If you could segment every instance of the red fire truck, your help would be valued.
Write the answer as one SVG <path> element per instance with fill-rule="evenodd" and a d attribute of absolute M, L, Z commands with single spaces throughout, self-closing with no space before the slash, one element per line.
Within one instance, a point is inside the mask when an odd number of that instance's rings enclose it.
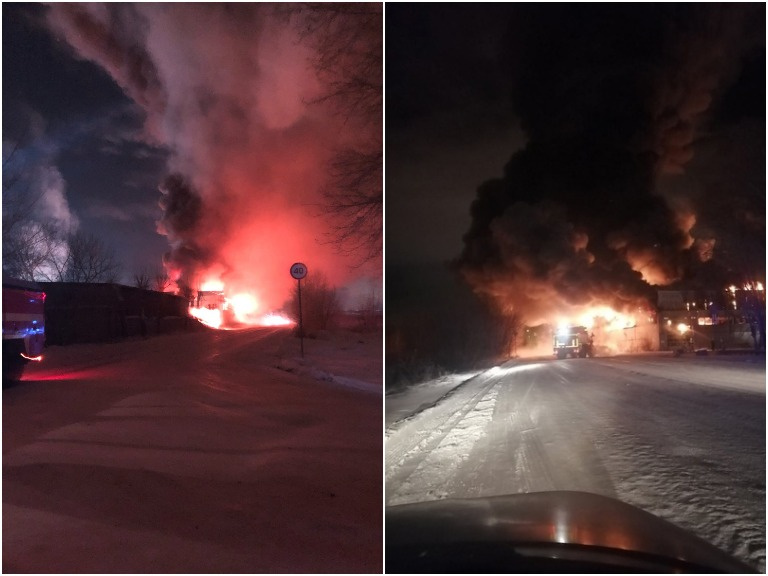
<path fill-rule="evenodd" d="M 30 361 L 41 361 L 45 340 L 45 325 L 44 308 L 45 294 L 36 283 L 10 278 L 3 274 L 2 293 L 2 329 L 3 341 L 2 378 L 4 383 L 20 379 L 25 365 Z"/>

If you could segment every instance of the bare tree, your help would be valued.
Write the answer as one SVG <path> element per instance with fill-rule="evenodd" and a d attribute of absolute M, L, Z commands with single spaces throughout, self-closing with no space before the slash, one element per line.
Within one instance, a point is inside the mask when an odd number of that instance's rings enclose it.
<path fill-rule="evenodd" d="M 304 3 L 299 6 L 299 21 L 303 37 L 313 43 L 316 49 L 313 65 L 326 87 L 326 91 L 319 101 L 329 101 L 336 106 L 340 113 L 349 118 L 358 117 L 373 125 L 381 123 L 383 95 L 383 13 L 381 4 L 369 3 Z"/>
<path fill-rule="evenodd" d="M 303 323 L 305 331 L 325 330 L 331 327 L 333 316 L 338 312 L 339 302 L 336 288 L 331 286 L 322 272 L 316 271 L 302 280 L 301 291 L 301 308 Z M 294 317 L 298 322 L 299 312 L 298 284 L 293 292 L 290 307 Z"/>
<path fill-rule="evenodd" d="M 359 265 L 382 255 L 383 225 L 383 191 L 381 177 L 382 156 L 380 150 L 378 154 L 362 153 L 356 150 L 348 150 L 339 153 L 332 167 L 332 183 L 324 192 L 325 203 L 323 207 L 332 227 L 332 238 L 339 251 L 345 254 L 357 256 Z"/>
<path fill-rule="evenodd" d="M 150 290 L 152 283 L 152 279 L 149 273 L 145 267 L 133 274 L 134 285 L 138 288 L 145 290 Z"/>
<path fill-rule="evenodd" d="M 501 325 L 501 338 L 508 357 L 516 357 L 517 353 L 518 339 L 520 332 L 523 326 L 523 320 L 521 314 L 515 310 L 511 310 L 500 317 Z"/>
<path fill-rule="evenodd" d="M 153 278 L 153 282 L 154 290 L 161 292 L 165 292 L 167 288 L 171 286 L 171 279 L 165 270 L 160 270 L 156 270 Z"/>
<path fill-rule="evenodd" d="M 15 161 L 19 145 L 15 143 L 3 158 L 2 225 L 2 266 L 4 271 L 14 277 L 27 280 L 58 280 L 67 251 L 66 242 L 62 233 L 53 222 L 40 222 L 35 217 L 35 210 L 43 195 L 43 189 L 33 191 L 30 181 L 30 168 Z"/>
<path fill-rule="evenodd" d="M 64 272 L 64 280 L 71 282 L 83 282 L 87 283 L 106 282 L 115 282 L 119 273 L 119 266 L 114 252 L 97 237 L 92 234 L 79 231 L 69 235 L 69 251 Z"/>
<path fill-rule="evenodd" d="M 376 330 L 381 328 L 382 316 L 383 309 L 381 296 L 372 288 L 362 303 L 359 311 L 361 320 L 361 330 L 364 331 Z"/>
<path fill-rule="evenodd" d="M 373 3 L 305 3 L 291 9 L 301 27 L 303 39 L 314 46 L 315 56 L 312 63 L 325 88 L 324 94 L 317 100 L 333 107 L 344 122 L 354 125 L 359 137 L 354 145 L 337 152 L 330 168 L 330 181 L 325 190 L 322 212 L 331 223 L 330 241 L 342 253 L 355 256 L 359 266 L 382 255 L 383 219 L 383 166 L 382 143 L 383 63 L 383 20 L 382 5 Z"/>
<path fill-rule="evenodd" d="M 24 221 L 10 229 L 8 234 L 3 236 L 3 270 L 13 277 L 28 280 L 47 280 L 54 281 L 59 280 L 63 263 L 66 258 L 67 247 L 53 224 L 33 221 Z"/>

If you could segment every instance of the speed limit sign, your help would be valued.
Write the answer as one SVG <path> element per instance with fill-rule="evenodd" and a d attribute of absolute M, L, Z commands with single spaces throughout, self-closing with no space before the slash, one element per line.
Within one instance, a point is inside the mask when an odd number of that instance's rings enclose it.
<path fill-rule="evenodd" d="M 294 263 L 290 269 L 290 273 L 293 278 L 299 280 L 304 278 L 307 274 L 307 268 L 305 264 L 301 263 Z"/>

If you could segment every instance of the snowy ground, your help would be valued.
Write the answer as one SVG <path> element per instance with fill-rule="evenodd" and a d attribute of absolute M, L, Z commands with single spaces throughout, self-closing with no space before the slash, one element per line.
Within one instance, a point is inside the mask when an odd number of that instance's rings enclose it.
<path fill-rule="evenodd" d="M 388 429 L 393 424 L 426 409 L 459 385 L 476 376 L 480 372 L 471 372 L 458 374 L 447 375 L 431 381 L 425 382 L 410 388 L 386 395 L 385 410 L 385 424 Z"/>
<path fill-rule="evenodd" d="M 305 358 L 299 356 L 299 341 L 282 328 L 171 335 L 119 343 L 48 348 L 44 362 L 30 367 L 23 382 L 3 391 L 3 572 L 381 572 L 382 563 L 382 400 L 381 335 L 343 333 L 305 341 Z"/>
<path fill-rule="evenodd" d="M 432 382 L 393 397 L 387 396 L 386 499 L 389 505 L 450 497 L 470 497 L 553 490 L 579 490 L 613 497 L 640 507 L 693 532 L 759 569 L 765 569 L 765 357 L 681 357 L 658 354 L 583 360 L 514 362 L 469 378 L 459 377 L 457 386 Z"/>

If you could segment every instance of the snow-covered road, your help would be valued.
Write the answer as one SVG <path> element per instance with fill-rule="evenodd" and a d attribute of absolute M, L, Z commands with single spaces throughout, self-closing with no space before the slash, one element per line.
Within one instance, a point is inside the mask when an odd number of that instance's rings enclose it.
<path fill-rule="evenodd" d="M 119 343 L 50 348 L 43 363 L 30 367 L 23 382 L 3 391 L 3 571 L 48 573 L 281 572 L 378 572 L 382 566 L 381 336 L 351 335 L 305 343 L 306 358 L 299 357 L 299 342 L 283 329 L 255 329 L 238 332 L 211 332 L 171 335 Z"/>
<path fill-rule="evenodd" d="M 640 507 L 689 530 L 763 571 L 765 566 L 765 358 L 720 359 L 713 357 L 674 358 L 661 355 L 580 360 L 513 362 L 472 378 L 434 402 L 425 404 L 423 391 L 414 390 L 414 407 L 422 406 L 414 415 L 391 423 L 386 432 L 386 501 L 390 505 L 450 497 L 471 497 L 554 490 L 575 490 L 607 495 Z M 404 397 L 398 397 L 398 413 L 408 414 Z"/>

